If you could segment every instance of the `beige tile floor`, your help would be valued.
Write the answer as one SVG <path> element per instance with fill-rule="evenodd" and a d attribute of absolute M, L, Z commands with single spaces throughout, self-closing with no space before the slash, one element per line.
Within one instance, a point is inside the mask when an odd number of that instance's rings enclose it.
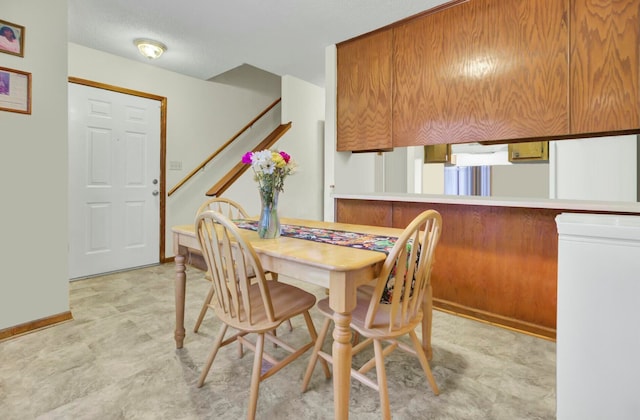
<path fill-rule="evenodd" d="M 198 335 L 188 330 L 184 348 L 177 351 L 173 338 L 174 316 L 173 263 L 72 282 L 70 289 L 70 300 L 74 320 L 49 328 L 0 342 L 0 418 L 7 420 L 40 419 L 241 419 L 245 417 L 251 368 L 252 353 L 239 360 L 235 346 L 221 350 L 203 389 L 195 385 L 219 324 L 212 313 L 206 317 Z M 433 395 L 416 359 L 402 352 L 395 352 L 387 361 L 393 419 L 555 419 L 555 343 L 441 312 L 435 310 L 433 338 L 434 354 L 431 366 L 441 391 L 439 396 Z M 317 367 L 308 391 L 302 395 L 300 388 L 302 375 L 308 359 L 306 355 L 261 384 L 257 419 L 333 419 L 332 387 Z M 352 419 L 381 418 L 377 392 L 357 383 L 352 385 L 350 411 Z M 189 329 L 193 326 L 208 284 L 198 270 L 190 268 L 188 272 L 186 322 Z M 305 339 L 301 319 L 296 319 L 291 333 L 283 326 L 279 332 L 293 340 Z M 300 283 L 295 283 L 323 298 L 325 290 Z M 313 311 L 316 327 L 320 326 L 321 316 Z"/>

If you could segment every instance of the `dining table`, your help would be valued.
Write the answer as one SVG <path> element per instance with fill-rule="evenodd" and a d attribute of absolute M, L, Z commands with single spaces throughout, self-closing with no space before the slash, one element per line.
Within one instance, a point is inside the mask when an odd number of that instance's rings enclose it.
<path fill-rule="evenodd" d="M 333 363 L 334 419 L 348 419 L 352 356 L 351 349 L 352 332 L 350 328 L 351 314 L 356 304 L 357 288 L 376 279 L 386 256 L 385 252 L 314 240 L 314 235 L 308 235 L 304 239 L 283 235 L 273 239 L 261 239 L 256 231 L 249 229 L 240 229 L 244 238 L 249 241 L 259 258 L 264 270 L 278 273 L 281 281 L 286 281 L 284 276 L 323 287 L 328 289 L 329 304 L 334 313 L 334 323 L 332 351 Z M 179 225 L 172 227 L 173 247 L 175 258 L 175 339 L 178 350 L 183 347 L 185 336 L 184 322 L 186 286 L 186 262 L 194 254 L 200 255 L 200 248 L 194 225 Z M 281 225 L 303 229 L 309 232 L 343 232 L 395 238 L 399 237 L 403 230 L 398 228 L 287 218 L 281 218 Z M 422 343 L 429 360 L 431 356 L 432 293 L 430 283 L 423 302 Z"/>

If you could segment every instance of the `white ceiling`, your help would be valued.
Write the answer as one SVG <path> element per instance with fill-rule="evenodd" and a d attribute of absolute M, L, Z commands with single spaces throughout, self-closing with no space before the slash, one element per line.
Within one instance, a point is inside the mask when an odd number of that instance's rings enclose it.
<path fill-rule="evenodd" d="M 69 42 L 74 43 L 205 80 L 244 64 L 248 64 L 280 76 L 290 75 L 324 87 L 325 53 L 326 47 L 365 33 L 446 2 L 442 0 L 232 0 L 222 1 L 200 0 L 68 0 Z M 164 55 L 152 62 L 139 54 L 132 41 L 137 38 L 150 38 L 164 43 L 168 48 Z"/>

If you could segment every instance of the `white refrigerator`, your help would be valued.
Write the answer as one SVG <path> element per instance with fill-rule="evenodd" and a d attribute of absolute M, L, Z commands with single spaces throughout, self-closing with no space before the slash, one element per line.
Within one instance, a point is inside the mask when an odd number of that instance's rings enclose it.
<path fill-rule="evenodd" d="M 603 419 L 628 420 L 640 420 L 640 216 L 607 215 L 564 213 L 556 217 L 559 239 L 558 250 L 557 329 L 557 420 L 599 420 Z"/>

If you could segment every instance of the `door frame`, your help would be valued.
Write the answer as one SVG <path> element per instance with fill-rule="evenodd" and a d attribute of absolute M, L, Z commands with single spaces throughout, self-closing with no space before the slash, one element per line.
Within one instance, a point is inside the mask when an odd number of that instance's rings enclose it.
<path fill-rule="evenodd" d="M 162 96 L 106 84 L 75 77 L 68 77 L 68 82 L 111 91 L 145 98 L 159 101 L 161 106 L 160 109 L 160 158 L 159 167 L 160 171 L 159 182 L 160 199 L 159 208 L 159 230 L 159 262 L 163 263 L 167 262 L 165 251 L 165 244 L 166 240 L 165 236 L 166 190 L 166 175 L 165 171 L 166 153 L 166 114 L 167 98 Z"/>

